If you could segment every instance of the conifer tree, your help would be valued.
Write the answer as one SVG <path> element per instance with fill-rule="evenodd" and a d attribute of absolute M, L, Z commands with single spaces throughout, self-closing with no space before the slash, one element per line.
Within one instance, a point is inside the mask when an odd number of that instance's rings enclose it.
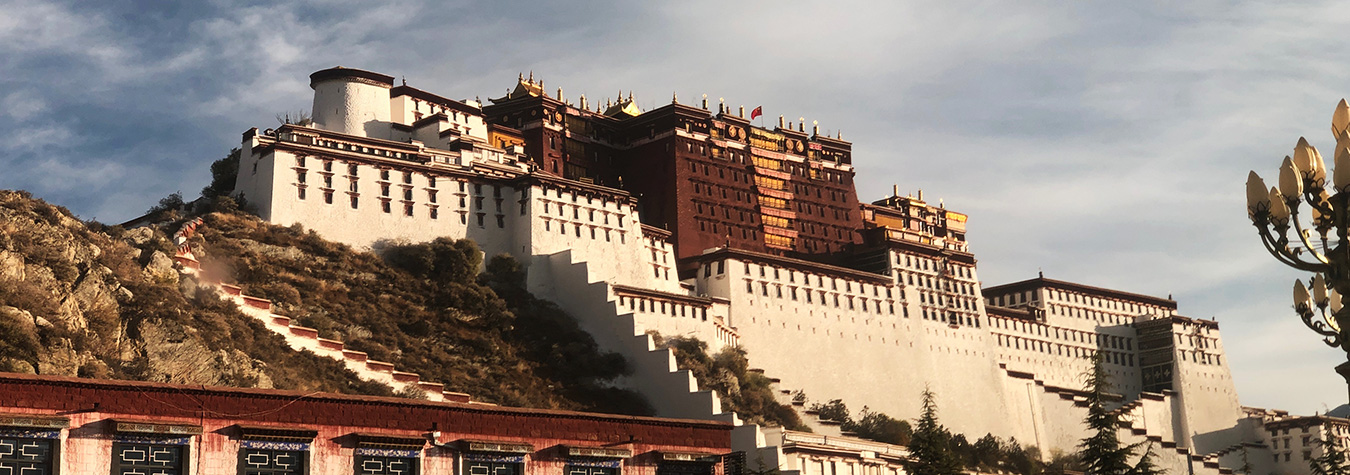
<path fill-rule="evenodd" d="M 1347 460 L 1347 455 L 1343 447 L 1334 438 L 1330 442 L 1319 439 L 1315 441 L 1321 447 L 1324 454 L 1309 461 L 1312 475 L 1345 475 L 1350 474 L 1350 461 Z"/>
<path fill-rule="evenodd" d="M 1093 434 L 1080 442 L 1081 457 L 1086 473 L 1092 475 L 1156 475 L 1161 472 L 1153 460 L 1152 447 L 1150 446 L 1138 463 L 1132 466 L 1129 461 L 1139 444 L 1122 446 L 1118 436 L 1119 415 L 1107 410 L 1104 400 L 1111 387 L 1104 366 L 1104 361 L 1101 352 L 1097 352 L 1092 359 L 1092 369 L 1085 374 L 1085 391 L 1087 392 L 1088 414 L 1085 421 L 1089 429 Z"/>
<path fill-rule="evenodd" d="M 962 473 L 960 463 L 950 449 L 950 433 L 938 422 L 935 396 L 931 389 L 925 388 L 922 397 L 923 412 L 908 446 L 910 458 L 902 464 L 909 475 L 958 475 Z"/>

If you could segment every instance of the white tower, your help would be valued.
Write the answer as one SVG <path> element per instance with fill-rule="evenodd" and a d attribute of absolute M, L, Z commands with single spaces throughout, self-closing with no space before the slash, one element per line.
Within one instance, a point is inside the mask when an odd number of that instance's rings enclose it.
<path fill-rule="evenodd" d="M 391 139 L 390 89 L 393 85 L 393 77 L 363 70 L 339 67 L 321 70 L 311 74 L 311 88 L 315 91 L 312 112 L 314 124 L 316 128 L 347 134 L 382 139 Z"/>

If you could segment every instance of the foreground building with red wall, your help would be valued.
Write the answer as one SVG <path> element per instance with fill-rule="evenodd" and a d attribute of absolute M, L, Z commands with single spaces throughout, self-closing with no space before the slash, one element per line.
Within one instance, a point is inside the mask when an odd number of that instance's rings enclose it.
<path fill-rule="evenodd" d="M 722 456 L 730 452 L 730 423 L 515 408 L 464 402 L 444 402 L 312 392 L 207 387 L 0 373 L 0 474 L 304 474 L 629 475 L 723 475 Z"/>

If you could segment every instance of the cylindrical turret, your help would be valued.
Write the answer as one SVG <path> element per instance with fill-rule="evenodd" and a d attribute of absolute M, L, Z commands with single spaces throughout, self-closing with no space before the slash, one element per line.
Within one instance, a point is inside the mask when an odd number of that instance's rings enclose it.
<path fill-rule="evenodd" d="M 321 70 L 311 74 L 311 88 L 315 91 L 312 112 L 315 127 L 326 130 L 347 134 L 384 139 L 391 139 L 391 116 L 390 89 L 393 85 L 393 77 L 363 70 L 339 67 Z"/>

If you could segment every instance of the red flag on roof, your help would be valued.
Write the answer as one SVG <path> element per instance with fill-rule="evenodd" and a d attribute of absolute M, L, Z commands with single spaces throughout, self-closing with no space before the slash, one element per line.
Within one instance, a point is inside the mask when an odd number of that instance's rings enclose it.
<path fill-rule="evenodd" d="M 758 106 L 751 112 L 750 117 L 750 119 L 753 120 L 762 115 L 762 106 Z"/>

